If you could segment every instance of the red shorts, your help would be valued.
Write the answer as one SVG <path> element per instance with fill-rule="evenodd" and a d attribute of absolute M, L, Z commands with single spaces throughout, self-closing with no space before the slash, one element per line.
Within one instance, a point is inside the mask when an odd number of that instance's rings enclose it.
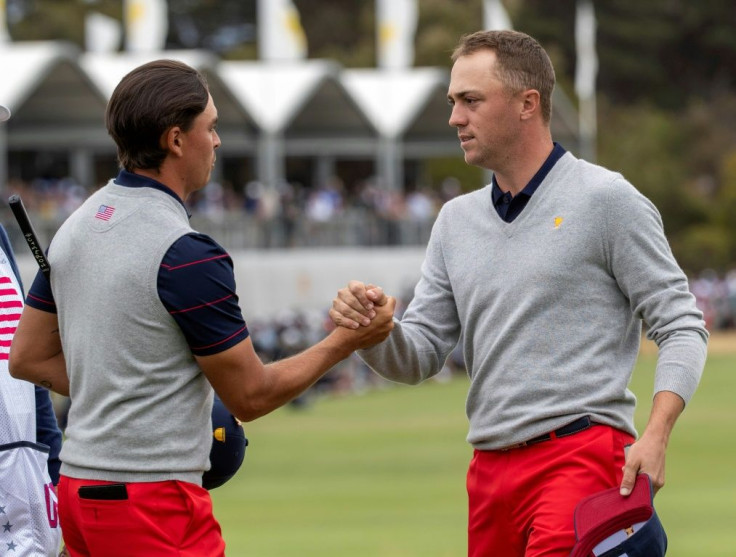
<path fill-rule="evenodd" d="M 224 556 L 225 545 L 219 525 L 214 517 L 209 493 L 201 487 L 187 482 L 174 481 L 116 484 L 109 482 L 71 478 L 62 475 L 58 488 L 60 522 L 66 547 L 72 557 L 135 557 L 139 556 L 214 557 Z"/>
<path fill-rule="evenodd" d="M 605 425 L 595 425 L 584 431 L 526 447 L 503 451 L 475 451 L 467 474 L 467 485 L 469 500 L 468 553 L 470 557 L 502 556 L 507 557 L 568 557 L 575 542 L 573 522 L 574 508 L 581 499 L 591 494 L 620 484 L 625 457 L 624 447 L 633 443 L 633 436 Z"/>

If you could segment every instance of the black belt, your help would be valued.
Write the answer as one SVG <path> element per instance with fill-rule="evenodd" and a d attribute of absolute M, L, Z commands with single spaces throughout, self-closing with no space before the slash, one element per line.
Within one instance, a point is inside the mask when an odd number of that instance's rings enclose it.
<path fill-rule="evenodd" d="M 588 429 L 594 424 L 589 416 L 586 415 L 566 425 L 551 432 L 533 438 L 527 441 L 523 442 L 500 449 L 502 451 L 506 451 L 533 445 L 561 437 L 569 436 Z"/>

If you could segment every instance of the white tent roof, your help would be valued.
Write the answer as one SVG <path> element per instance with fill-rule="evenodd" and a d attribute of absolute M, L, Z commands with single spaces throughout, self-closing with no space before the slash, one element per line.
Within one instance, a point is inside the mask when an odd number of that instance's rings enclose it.
<path fill-rule="evenodd" d="M 0 103 L 11 109 L 14 114 L 32 92 L 47 76 L 51 70 L 61 62 L 75 61 L 79 51 L 70 43 L 54 41 L 34 41 L 28 42 L 0 43 L 0 63 L 4 76 L 0 81 Z"/>
<path fill-rule="evenodd" d="M 209 52 L 198 50 L 167 50 L 158 52 L 122 53 L 100 53 L 88 52 L 81 54 L 78 60 L 80 65 L 89 75 L 108 99 L 122 78 L 133 69 L 145 63 L 159 59 L 170 59 L 182 62 L 198 70 L 213 68 L 216 63 L 216 57 Z"/>
<path fill-rule="evenodd" d="M 209 51 L 197 50 L 166 50 L 156 52 L 84 53 L 79 56 L 78 63 L 96 84 L 108 100 L 120 80 L 129 72 L 144 63 L 159 59 L 168 59 L 180 61 L 200 71 L 207 79 L 209 87 L 218 109 L 221 135 L 226 135 L 228 140 L 223 142 L 230 148 L 244 147 L 243 140 L 255 135 L 257 124 L 251 113 L 247 111 L 220 77 L 216 70 L 218 58 Z"/>
<path fill-rule="evenodd" d="M 307 60 L 296 63 L 276 63 L 225 61 L 218 65 L 217 72 L 235 96 L 254 117 L 260 128 L 268 132 L 275 133 L 283 132 L 300 110 L 326 80 L 336 81 L 340 68 L 333 62 L 322 60 Z"/>
<path fill-rule="evenodd" d="M 103 144 L 106 139 L 103 114 L 106 101 L 101 91 L 77 63 L 79 51 L 75 45 L 61 41 L 41 41 L 37 42 L 15 42 L 0 46 L 0 66 L 8 73 L 5 79 L 0 80 L 0 103 L 8 105 L 13 115 L 8 124 L 8 144 L 15 149 L 35 149 L 86 145 L 95 146 Z"/>
<path fill-rule="evenodd" d="M 446 90 L 448 82 L 447 72 L 438 68 L 410 68 L 405 70 L 345 69 L 341 74 L 341 79 L 348 91 L 384 136 L 395 137 L 403 135 L 433 95 L 439 94 L 439 90 Z"/>

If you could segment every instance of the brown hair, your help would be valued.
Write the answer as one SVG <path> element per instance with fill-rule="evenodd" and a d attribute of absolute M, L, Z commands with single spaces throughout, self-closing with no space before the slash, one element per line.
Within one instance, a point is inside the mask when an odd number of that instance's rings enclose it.
<path fill-rule="evenodd" d="M 542 117 L 546 123 L 550 123 L 552 108 L 551 98 L 555 83 L 555 72 L 548 54 L 535 39 L 523 33 L 509 30 L 495 30 L 493 31 L 479 31 L 462 37 L 452 55 L 453 62 L 462 56 L 469 55 L 481 50 L 488 49 L 495 52 L 497 61 L 496 70 L 497 76 L 512 93 L 520 92 L 530 88 L 539 91 Z"/>
<path fill-rule="evenodd" d="M 209 95 L 206 79 L 196 70 L 181 62 L 170 60 L 157 60 L 140 66 L 128 73 L 116 87 L 108 103 L 106 113 L 106 124 L 108 132 L 117 145 L 119 163 L 127 171 L 138 169 L 158 169 L 167 155 L 167 149 L 161 145 L 161 137 L 170 127 L 179 126 L 185 131 L 191 128 L 194 120 L 207 106 Z"/>

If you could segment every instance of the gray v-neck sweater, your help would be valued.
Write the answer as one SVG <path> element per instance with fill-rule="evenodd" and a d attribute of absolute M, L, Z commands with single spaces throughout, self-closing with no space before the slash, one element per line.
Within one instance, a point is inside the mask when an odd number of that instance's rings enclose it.
<path fill-rule="evenodd" d="M 468 440 L 477 449 L 497 449 L 535 437 L 584 415 L 636 435 L 633 420 L 635 397 L 627 388 L 638 353 L 643 321 L 648 327 L 647 336 L 660 346 L 654 391 L 671 390 L 688 402 L 696 388 L 705 365 L 707 333 L 684 274 L 672 256 L 657 209 L 621 175 L 565 154 L 554 166 L 520 215 L 512 223 L 503 222 L 492 206 L 490 185 L 445 203 L 434 225 L 414 298 L 387 341 L 359 353 L 367 364 L 386 378 L 403 383 L 418 383 L 438 373 L 462 334 L 462 348 L 471 382 L 466 405 L 470 425 Z"/>

